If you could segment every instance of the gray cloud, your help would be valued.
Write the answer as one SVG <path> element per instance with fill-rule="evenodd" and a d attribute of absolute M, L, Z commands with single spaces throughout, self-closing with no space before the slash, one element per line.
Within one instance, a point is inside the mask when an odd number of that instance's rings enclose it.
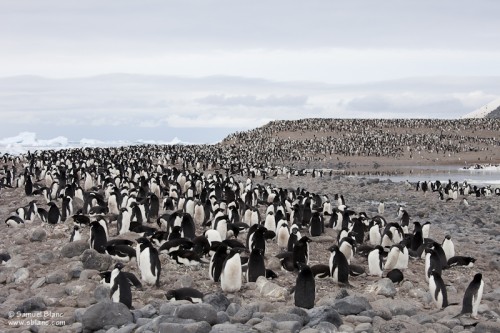
<path fill-rule="evenodd" d="M 304 106 L 307 102 L 307 96 L 275 96 L 259 97 L 252 95 L 236 96 L 214 95 L 210 95 L 196 100 L 198 103 L 213 105 L 236 106 L 263 107 L 295 107 Z"/>

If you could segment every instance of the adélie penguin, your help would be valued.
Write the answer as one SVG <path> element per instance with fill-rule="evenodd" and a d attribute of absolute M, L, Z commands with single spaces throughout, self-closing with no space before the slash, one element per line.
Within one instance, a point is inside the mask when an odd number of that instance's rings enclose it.
<path fill-rule="evenodd" d="M 136 252 L 136 258 L 142 281 L 146 283 L 151 285 L 153 284 L 159 287 L 160 276 L 161 272 L 161 263 L 159 257 L 158 252 L 147 238 L 143 237 L 137 239 Z"/>
<path fill-rule="evenodd" d="M 227 293 L 232 293 L 236 292 L 240 290 L 242 285 L 242 272 L 240 252 L 241 250 L 238 248 L 233 248 L 228 255 L 224 262 L 221 275 L 220 277 L 222 290 Z"/>
<path fill-rule="evenodd" d="M 121 272 L 124 266 L 120 261 L 115 266 L 115 267 L 111 273 L 110 281 L 111 287 L 110 296 L 113 302 L 117 303 L 119 302 L 125 304 L 128 308 L 132 308 L 132 295 L 130 283 L 125 274 Z"/>
<path fill-rule="evenodd" d="M 202 303 L 203 299 L 203 293 L 193 288 L 189 288 L 185 287 L 187 288 L 181 288 L 169 290 L 165 295 L 167 299 L 172 301 L 185 300 L 189 301 L 192 303 Z"/>
<path fill-rule="evenodd" d="M 446 287 L 440 273 L 433 270 L 430 274 L 429 279 L 429 290 L 432 298 L 434 302 L 438 309 L 444 308 L 448 306 L 448 302 L 447 293 Z"/>
<path fill-rule="evenodd" d="M 309 266 L 303 263 L 299 263 L 299 272 L 296 281 L 294 297 L 294 302 L 295 306 L 307 309 L 310 309 L 314 307 L 316 291 L 314 274 Z"/>
<path fill-rule="evenodd" d="M 484 287 L 484 282 L 482 279 L 482 273 L 477 273 L 472 280 L 466 290 L 464 296 L 462 304 L 462 309 L 459 315 L 466 314 L 470 313 L 472 318 L 477 318 L 479 306 L 482 298 Z"/>

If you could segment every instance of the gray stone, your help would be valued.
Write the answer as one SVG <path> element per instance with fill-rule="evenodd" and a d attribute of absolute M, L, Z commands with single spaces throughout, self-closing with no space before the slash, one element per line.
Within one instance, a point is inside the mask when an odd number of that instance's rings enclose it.
<path fill-rule="evenodd" d="M 411 317 L 411 318 L 421 325 L 428 323 L 432 323 L 435 321 L 433 317 L 425 313 L 420 313 L 418 314 Z"/>
<path fill-rule="evenodd" d="M 150 318 L 154 316 L 158 312 L 155 307 L 151 304 L 148 304 L 146 305 L 137 311 L 140 311 L 142 315 L 141 317 Z"/>
<path fill-rule="evenodd" d="M 444 325 L 437 323 L 429 323 L 424 325 L 427 329 L 430 329 L 436 332 L 437 333 L 450 333 L 452 332 L 450 328 L 449 328 Z"/>
<path fill-rule="evenodd" d="M 378 310 L 381 309 L 386 309 L 390 311 L 393 316 L 398 315 L 406 315 L 411 316 L 415 314 L 419 310 L 419 306 L 414 302 L 410 300 L 390 299 L 383 299 L 372 302 L 373 308 Z"/>
<path fill-rule="evenodd" d="M 185 319 L 192 319 L 196 321 L 205 321 L 212 325 L 217 324 L 217 312 L 212 305 L 200 303 L 202 304 L 188 304 L 182 305 L 175 310 L 175 314 L 178 318 Z"/>
<path fill-rule="evenodd" d="M 259 332 L 265 333 L 274 331 L 276 327 L 276 325 L 274 322 L 268 321 L 261 321 L 260 323 L 256 324 L 253 325 L 253 329 L 257 330 Z"/>
<path fill-rule="evenodd" d="M 452 318 L 446 317 L 437 321 L 437 323 L 445 326 L 449 328 L 450 329 L 452 329 L 456 326 L 461 324 L 460 320 L 457 318 Z"/>
<path fill-rule="evenodd" d="M 159 312 L 160 315 L 173 316 L 177 308 L 177 306 L 172 303 L 168 302 L 161 304 Z"/>
<path fill-rule="evenodd" d="M 300 331 L 302 327 L 302 325 L 300 322 L 296 321 L 284 321 L 276 323 L 276 327 L 277 329 L 292 333 L 295 333 Z"/>
<path fill-rule="evenodd" d="M 379 280 L 378 280 L 376 284 L 374 286 L 374 291 L 377 295 L 381 295 L 387 297 L 393 297 L 396 295 L 397 291 L 395 287 L 393 282 L 389 279 L 388 278 L 384 278 Z"/>
<path fill-rule="evenodd" d="M 325 306 L 321 306 L 313 308 L 308 311 L 309 319 L 308 327 L 313 327 L 323 321 L 329 322 L 333 324 L 338 327 L 343 324 L 343 322 L 339 314 L 336 310 L 331 307 Z"/>
<path fill-rule="evenodd" d="M 350 325 L 348 324 L 344 324 L 339 327 L 339 331 L 345 333 L 354 332 L 354 328 Z"/>
<path fill-rule="evenodd" d="M 204 303 L 209 304 L 214 307 L 217 311 L 226 311 L 231 302 L 228 299 L 223 293 L 218 292 L 218 293 L 209 294 L 204 296 L 203 301 Z"/>
<path fill-rule="evenodd" d="M 178 278 L 177 278 L 175 282 L 174 281 L 173 289 L 184 288 L 188 288 L 192 287 L 194 283 L 193 278 L 189 275 L 183 275 Z"/>
<path fill-rule="evenodd" d="M 114 332 L 117 333 L 132 333 L 137 326 L 137 324 L 132 323 L 127 325 L 126 325 L 121 328 L 119 328 Z"/>
<path fill-rule="evenodd" d="M 295 307 L 293 307 L 289 308 L 286 312 L 287 313 L 294 314 L 300 316 L 304 325 L 308 323 L 309 321 L 309 315 L 307 311 L 302 308 L 293 306 Z"/>
<path fill-rule="evenodd" d="M 45 280 L 46 278 L 44 276 L 39 278 L 31 285 L 31 289 L 33 290 L 39 288 L 45 284 Z"/>
<path fill-rule="evenodd" d="M 255 310 L 252 306 L 246 305 L 240 307 L 238 311 L 233 315 L 230 321 L 233 323 L 245 323 L 252 318 L 253 314 Z"/>
<path fill-rule="evenodd" d="M 190 324 L 167 323 L 163 323 L 159 325 L 159 332 L 162 333 L 209 333 L 211 330 L 211 326 L 207 322 L 203 321 L 202 322 L 198 322 Z"/>
<path fill-rule="evenodd" d="M 46 239 L 47 235 L 45 230 L 42 228 L 38 228 L 34 229 L 29 238 L 30 241 L 33 242 L 40 242 Z"/>
<path fill-rule="evenodd" d="M 334 324 L 327 322 L 321 322 L 315 326 L 313 327 L 320 333 L 333 333 L 337 332 L 337 328 Z M 304 332 L 304 330 L 300 331 L 303 332 Z"/>
<path fill-rule="evenodd" d="M 37 257 L 40 263 L 41 264 L 45 265 L 51 263 L 55 258 L 55 256 L 53 252 L 51 251 L 47 251 L 37 254 Z"/>
<path fill-rule="evenodd" d="M 272 319 L 273 321 L 280 322 L 299 322 L 302 327 L 304 324 L 304 319 L 300 315 L 289 313 L 285 313 L 277 312 L 275 313 L 268 313 L 264 318 L 264 320 L 268 319 Z"/>
<path fill-rule="evenodd" d="M 36 311 L 42 311 L 46 310 L 47 307 L 45 302 L 44 302 L 43 298 L 39 297 L 33 297 L 28 299 L 22 303 L 14 309 L 14 312 L 18 312 L 25 313 Z"/>
<path fill-rule="evenodd" d="M 30 274 L 28 269 L 23 267 L 24 268 L 19 268 L 14 274 L 14 282 L 17 284 L 21 283 L 28 279 L 28 278 Z"/>
<path fill-rule="evenodd" d="M 68 270 L 68 274 L 70 278 L 79 278 L 83 270 L 83 265 L 79 260 L 78 262 L 74 262 L 69 265 Z"/>
<path fill-rule="evenodd" d="M 262 322 L 263 320 L 260 318 L 252 318 L 245 323 L 247 325 L 249 325 L 254 326 Z"/>
<path fill-rule="evenodd" d="M 410 332 L 421 332 L 421 330 L 417 330 L 415 326 L 409 323 L 406 323 L 398 321 L 388 321 L 388 322 L 381 323 L 383 324 L 379 327 L 379 332 L 382 333 L 391 333 Z"/>
<path fill-rule="evenodd" d="M 118 327 L 129 324 L 133 322 L 133 316 L 127 306 L 121 303 L 116 303 L 109 301 L 105 301 L 93 305 L 88 308 L 83 315 L 82 319 L 83 329 L 86 330 L 95 331 L 103 328 L 107 326 L 114 326 Z"/>
<path fill-rule="evenodd" d="M 241 305 L 236 303 L 232 303 L 227 307 L 226 312 L 227 314 L 232 317 L 233 316 L 240 310 L 241 306 Z"/>
<path fill-rule="evenodd" d="M 474 331 L 476 333 L 496 333 L 500 332 L 500 322 L 486 321 L 482 321 L 477 324 L 477 325 Z"/>
<path fill-rule="evenodd" d="M 94 269 L 99 271 L 103 271 L 108 270 L 112 263 L 112 259 L 110 255 L 104 254 L 99 253 L 93 249 L 88 249 L 83 252 L 81 259 L 84 269 Z"/>
<path fill-rule="evenodd" d="M 218 324 L 213 326 L 211 331 L 209 332 L 212 333 L 255 333 L 255 331 L 251 326 L 240 324 Z"/>
<path fill-rule="evenodd" d="M 110 297 L 110 287 L 106 285 L 100 284 L 94 290 L 94 291 L 93 295 L 97 302 L 99 302 L 102 300 L 109 299 Z"/>
<path fill-rule="evenodd" d="M 371 333 L 373 332 L 373 328 L 371 324 L 369 323 L 361 323 L 355 326 L 357 327 L 354 328 L 354 332 L 360 333 L 363 332 Z"/>
<path fill-rule="evenodd" d="M 259 276 L 256 281 L 257 290 L 259 291 L 261 295 L 272 300 L 281 301 L 286 301 L 289 297 L 290 293 L 287 289 L 267 280 L 264 276 Z"/>
<path fill-rule="evenodd" d="M 372 309 L 371 305 L 365 297 L 353 296 L 348 296 L 341 299 L 335 301 L 335 302 L 332 306 L 339 314 L 344 315 L 356 315 L 364 311 Z"/>
<path fill-rule="evenodd" d="M 56 271 L 55 271 L 46 276 L 46 283 L 49 284 L 59 284 L 67 281 L 68 279 L 68 274 L 62 271 L 58 270 Z"/>
<path fill-rule="evenodd" d="M 61 254 L 63 257 L 70 258 L 75 257 L 80 255 L 87 249 L 89 249 L 89 244 L 88 242 L 84 240 L 79 240 L 81 241 L 76 241 L 68 243 L 65 244 L 61 249 Z"/>
<path fill-rule="evenodd" d="M 226 312 L 222 311 L 218 311 L 217 314 L 217 324 L 220 324 L 225 323 L 230 321 L 230 317 L 228 316 Z"/>

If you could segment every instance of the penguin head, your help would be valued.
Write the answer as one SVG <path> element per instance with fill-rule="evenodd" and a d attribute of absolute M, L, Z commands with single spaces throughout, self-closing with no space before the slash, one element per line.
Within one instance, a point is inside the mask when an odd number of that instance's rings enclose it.
<path fill-rule="evenodd" d="M 169 290 L 165 295 L 167 299 L 168 300 L 172 300 L 170 299 L 175 298 L 177 293 L 176 294 L 176 290 Z"/>
<path fill-rule="evenodd" d="M 124 268 L 124 267 L 123 263 L 119 262 L 115 264 L 114 268 L 120 270 Z"/>
<path fill-rule="evenodd" d="M 337 252 L 339 251 L 339 247 L 336 245 L 334 245 L 330 247 L 329 246 L 328 251 L 329 251 L 333 253 L 333 252 Z"/>
<path fill-rule="evenodd" d="M 446 234 L 445 239 L 450 240 L 451 240 L 451 236 L 449 235 L 447 235 Z"/>
<path fill-rule="evenodd" d="M 477 273 L 477 275 L 476 273 L 473 279 L 473 282 L 478 283 L 482 280 L 482 275 L 481 273 Z"/>

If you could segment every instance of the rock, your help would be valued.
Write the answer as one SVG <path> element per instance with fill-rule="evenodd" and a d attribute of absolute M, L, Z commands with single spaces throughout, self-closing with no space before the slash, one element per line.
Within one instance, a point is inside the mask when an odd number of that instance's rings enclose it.
<path fill-rule="evenodd" d="M 480 321 L 475 328 L 474 333 L 495 333 L 500 332 L 500 322 L 486 321 Z"/>
<path fill-rule="evenodd" d="M 132 333 L 134 330 L 138 325 L 133 323 L 126 325 L 125 326 L 114 331 L 114 333 Z"/>
<path fill-rule="evenodd" d="M 350 332 L 354 332 L 354 328 L 351 326 L 347 324 L 344 324 L 339 327 L 339 331 L 345 333 Z"/>
<path fill-rule="evenodd" d="M 159 326 L 159 333 L 209 333 L 211 330 L 211 325 L 204 321 L 189 324 L 169 323 L 161 323 Z"/>
<path fill-rule="evenodd" d="M 33 242 L 40 242 L 46 239 L 47 235 L 45 230 L 42 228 L 38 228 L 34 229 L 29 238 L 30 241 Z"/>
<path fill-rule="evenodd" d="M 39 288 L 45 284 L 46 277 L 45 279 L 45 277 L 41 277 L 39 278 L 32 284 L 30 288 L 33 290 Z"/>
<path fill-rule="evenodd" d="M 382 323 L 378 331 L 381 333 L 389 333 L 410 332 L 424 332 L 428 331 L 424 328 L 418 327 L 420 325 L 416 325 L 409 323 L 398 321 L 389 321 Z"/>
<path fill-rule="evenodd" d="M 371 324 L 369 323 L 360 323 L 354 328 L 354 332 L 360 333 L 362 332 L 371 333 L 373 332 L 373 328 Z"/>
<path fill-rule="evenodd" d="M 255 329 L 254 331 L 251 326 L 240 324 L 217 324 L 212 327 L 211 333 L 255 333 Z"/>
<path fill-rule="evenodd" d="M 217 310 L 215 311 L 226 311 L 227 307 L 229 306 L 230 302 L 226 296 L 223 293 L 219 292 L 217 293 L 209 294 L 204 296 L 203 301 L 203 302 L 212 306 Z"/>
<path fill-rule="evenodd" d="M 28 279 L 29 275 L 29 271 L 28 269 L 23 267 L 23 268 L 18 269 L 14 274 L 14 282 L 17 284 L 21 283 Z"/>
<path fill-rule="evenodd" d="M 171 316 L 173 316 L 177 307 L 177 306 L 172 303 L 168 302 L 161 304 L 159 312 L 160 315 Z"/>
<path fill-rule="evenodd" d="M 427 329 L 435 331 L 437 333 L 450 333 L 452 332 L 450 328 L 449 328 L 444 325 L 437 323 L 429 323 L 424 325 Z"/>
<path fill-rule="evenodd" d="M 262 321 L 259 323 L 251 325 L 254 327 L 252 328 L 258 331 L 256 332 L 263 332 L 261 333 L 268 332 L 272 332 L 276 329 L 276 325 L 274 322 L 268 321 Z M 250 322 L 246 324 L 250 324 Z"/>
<path fill-rule="evenodd" d="M 185 288 L 189 288 L 193 286 L 193 278 L 189 275 L 184 275 L 180 277 L 174 282 L 173 287 L 172 289 Z"/>
<path fill-rule="evenodd" d="M 238 312 L 241 307 L 240 304 L 234 303 L 232 303 L 227 307 L 226 312 L 229 316 L 233 316 Z"/>
<path fill-rule="evenodd" d="M 152 304 L 148 304 L 136 311 L 140 311 L 141 315 L 141 317 L 146 318 L 150 318 L 157 314 L 158 311 L 156 309 Z"/>
<path fill-rule="evenodd" d="M 230 318 L 225 311 L 218 311 L 217 314 L 217 324 L 220 324 L 225 323 L 230 321 Z"/>
<path fill-rule="evenodd" d="M 411 318 L 421 325 L 428 323 L 432 323 L 436 320 L 434 318 L 426 313 L 420 313 L 418 314 L 411 317 Z"/>
<path fill-rule="evenodd" d="M 46 310 L 47 307 L 45 302 L 44 301 L 41 297 L 34 297 L 28 299 L 15 308 L 14 312 L 18 312 L 25 313 L 36 311 L 42 311 Z"/>
<path fill-rule="evenodd" d="M 69 265 L 68 270 L 68 274 L 70 278 L 79 278 L 83 270 L 83 265 L 79 260 L 78 262 L 74 262 Z"/>
<path fill-rule="evenodd" d="M 96 331 L 107 326 L 114 326 L 118 327 L 129 324 L 133 322 L 133 316 L 127 306 L 121 303 L 114 303 L 110 301 L 104 301 L 90 306 L 84 313 L 82 319 L 83 329 L 85 330 Z"/>
<path fill-rule="evenodd" d="M 343 324 L 343 322 L 339 314 L 336 310 L 331 307 L 325 306 L 321 306 L 310 309 L 308 312 L 309 318 L 309 322 L 306 327 L 313 327 L 319 323 L 325 321 L 333 324 L 337 327 Z"/>
<path fill-rule="evenodd" d="M 238 311 L 232 317 L 230 321 L 233 323 L 245 323 L 252 318 L 253 314 L 255 310 L 254 308 L 248 305 L 245 305 L 240 307 Z"/>
<path fill-rule="evenodd" d="M 393 282 L 389 279 L 388 278 L 384 278 L 379 280 L 378 280 L 376 284 L 372 286 L 373 290 L 377 295 L 381 295 L 387 297 L 393 297 L 396 295 L 397 291 L 395 287 Z"/>
<path fill-rule="evenodd" d="M 106 285 L 100 284 L 94 290 L 94 291 L 93 295 L 97 302 L 100 302 L 101 300 L 105 300 L 110 298 L 110 287 Z"/>
<path fill-rule="evenodd" d="M 309 315 L 307 311 L 302 308 L 293 306 L 295 307 L 288 308 L 290 309 L 285 312 L 287 313 L 294 314 L 300 316 L 304 325 L 308 323 L 309 321 Z"/>
<path fill-rule="evenodd" d="M 192 319 L 196 321 L 205 321 L 212 325 L 217 324 L 217 311 L 211 305 L 202 303 L 200 304 L 188 304 L 182 305 L 178 307 L 174 314 L 179 318 L 184 319 Z"/>
<path fill-rule="evenodd" d="M 371 305 L 365 297 L 355 296 L 348 296 L 341 299 L 335 301 L 332 305 L 333 309 L 335 309 L 339 314 L 344 315 L 356 315 L 364 311 L 372 309 Z"/>
<path fill-rule="evenodd" d="M 294 321 L 281 321 L 283 322 L 278 322 L 276 325 L 276 329 L 281 330 L 292 333 L 296 333 L 300 331 L 302 327 L 302 325 L 300 322 Z"/>
<path fill-rule="evenodd" d="M 86 250 L 89 249 L 89 245 L 87 241 L 83 240 L 79 240 L 81 241 L 76 241 L 68 243 L 65 244 L 61 249 L 61 254 L 63 257 L 70 258 L 74 257 L 79 256 Z"/>
<path fill-rule="evenodd" d="M 488 265 L 491 270 L 495 270 L 500 271 L 500 259 L 498 258 L 494 258 L 489 261 Z"/>
<path fill-rule="evenodd" d="M 321 322 L 315 326 L 314 327 L 315 330 L 320 333 L 333 333 L 337 332 L 337 327 L 333 324 L 329 322 Z M 339 330 L 341 333 L 340 328 L 342 325 L 339 328 Z M 302 330 L 301 333 L 305 331 L 303 330 Z"/>
<path fill-rule="evenodd" d="M 83 252 L 81 259 L 84 269 L 94 269 L 99 271 L 103 271 L 108 270 L 112 263 L 112 258 L 108 255 L 99 253 L 93 249 L 88 249 Z"/>
<path fill-rule="evenodd" d="M 53 272 L 46 276 L 46 283 L 49 284 L 59 284 L 67 281 L 68 279 L 68 274 L 60 270 L 56 270 L 58 271 Z"/>
<path fill-rule="evenodd" d="M 262 296 L 269 298 L 273 300 L 282 301 L 286 301 L 289 296 L 289 293 L 287 289 L 267 280 L 264 276 L 259 276 L 256 281 L 257 289 Z"/>
<path fill-rule="evenodd" d="M 419 310 L 419 306 L 414 302 L 410 300 L 392 299 L 382 299 L 372 302 L 371 306 L 372 305 L 374 309 L 388 309 L 392 315 L 406 315 L 411 316 Z"/>
<path fill-rule="evenodd" d="M 51 251 L 46 251 L 36 255 L 40 263 L 41 264 L 45 265 L 51 263 L 55 258 L 55 256 L 53 252 Z"/>
<path fill-rule="evenodd" d="M 270 313 L 266 315 L 263 319 L 266 320 L 266 319 L 270 319 L 277 322 L 296 322 L 300 323 L 301 328 L 304 324 L 304 318 L 299 315 L 290 313 L 285 313 L 278 312 L 274 313 Z"/>

